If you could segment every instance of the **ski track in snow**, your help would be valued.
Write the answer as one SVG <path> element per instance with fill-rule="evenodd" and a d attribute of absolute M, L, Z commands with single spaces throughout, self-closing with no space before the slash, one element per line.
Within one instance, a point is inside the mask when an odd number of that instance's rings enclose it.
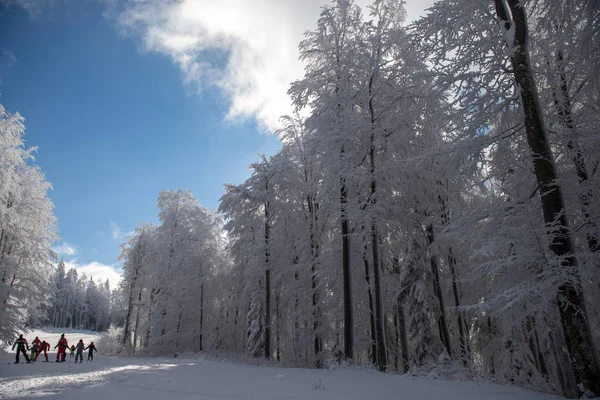
<path fill-rule="evenodd" d="M 37 375 L 27 375 L 14 378 L 0 379 L 0 399 L 9 398 L 15 398 L 34 393 L 38 395 L 58 393 L 62 391 L 65 387 L 74 388 L 83 385 L 87 382 L 93 382 L 96 384 L 103 382 L 106 375 L 122 370 L 127 369 L 125 368 L 116 368 L 107 370 L 84 373 L 57 374 Z M 55 367 L 56 368 L 61 368 L 63 364 Z"/>
<path fill-rule="evenodd" d="M 234 362 L 203 360 L 201 355 L 191 358 L 148 358 L 106 357 L 100 352 L 93 362 L 73 363 L 68 355 L 66 363 L 38 363 L 14 365 L 14 351 L 9 354 L 0 351 L 0 399 L 115 400 L 119 399 L 144 400 L 173 399 L 220 400 L 384 400 L 392 399 L 411 400 L 515 400 L 556 400 L 560 397 L 500 385 L 438 380 L 429 380 L 363 370 L 322 370 L 252 366 Z M 66 332 L 68 340 L 77 341 L 81 336 L 86 344 L 94 337 L 92 332 Z M 41 339 L 47 339 L 47 333 L 38 330 Z M 56 356 L 54 351 L 48 355 L 50 360 L 54 360 Z"/>

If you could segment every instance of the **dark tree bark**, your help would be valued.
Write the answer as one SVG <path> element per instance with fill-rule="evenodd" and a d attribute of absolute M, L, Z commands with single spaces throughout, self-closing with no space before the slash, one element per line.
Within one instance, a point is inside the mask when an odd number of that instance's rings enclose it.
<path fill-rule="evenodd" d="M 156 297 L 160 292 L 160 288 L 153 287 L 150 294 L 150 303 L 148 309 L 147 321 L 151 321 L 154 313 L 155 313 Z M 147 323 L 147 329 L 145 334 L 144 343 L 144 347 L 147 347 L 149 345 L 151 337 L 151 325 Z"/>
<path fill-rule="evenodd" d="M 470 342 L 469 335 L 469 330 L 465 320 L 464 313 L 460 309 L 460 293 L 456 268 L 456 259 L 454 255 L 452 247 L 448 246 L 448 252 L 447 259 L 451 274 L 453 297 L 456 309 L 457 323 L 459 332 L 460 348 L 460 356 L 463 364 L 466 368 L 470 364 L 471 360 Z M 441 204 L 442 210 L 442 221 L 443 225 L 448 225 L 450 218 L 450 212 L 446 205 L 446 201 L 444 196 L 441 195 L 438 197 Z"/>
<path fill-rule="evenodd" d="M 465 321 L 463 312 L 460 309 L 460 295 L 457 278 L 456 269 L 456 261 L 451 248 L 449 248 L 448 262 L 450 267 L 452 278 L 452 286 L 454 299 L 456 308 L 457 318 L 460 340 L 460 352 L 462 361 L 465 366 L 469 366 L 470 356 L 469 331 Z"/>
<path fill-rule="evenodd" d="M 381 270 L 379 252 L 379 236 L 375 225 L 372 230 L 371 246 L 373 258 L 374 284 L 375 299 L 374 303 L 375 311 L 375 331 L 377 343 L 377 365 L 379 370 L 383 372 L 387 369 L 387 356 L 385 336 L 383 324 L 384 313 L 383 312 L 383 305 L 381 285 Z"/>
<path fill-rule="evenodd" d="M 407 373 L 410 367 L 409 363 L 408 342 L 406 331 L 406 323 L 404 313 L 404 309 L 400 301 L 398 302 L 397 313 L 398 326 L 399 340 L 401 349 L 402 361 L 402 369 L 404 373 Z"/>
<path fill-rule="evenodd" d="M 265 212 L 265 226 L 264 238 L 265 248 L 265 358 L 271 358 L 270 340 L 271 334 L 270 301 L 270 297 L 271 293 L 270 286 L 270 242 L 270 214 L 269 204 L 267 201 L 264 206 Z M 268 192 L 268 183 L 267 181 L 266 186 Z"/>
<path fill-rule="evenodd" d="M 140 288 L 138 295 L 138 304 L 136 312 L 136 316 L 135 325 L 133 333 L 133 345 L 132 350 L 135 351 L 137 345 L 137 341 L 140 315 L 140 306 L 142 294 L 142 289 Z"/>
<path fill-rule="evenodd" d="M 312 295 L 313 317 L 313 327 L 314 341 L 313 343 L 315 359 L 315 368 L 322 368 L 321 356 L 322 348 L 323 347 L 322 340 L 320 332 L 320 318 L 321 320 L 320 301 L 318 291 L 318 281 L 316 275 L 316 266 L 314 263 L 311 267 L 311 271 L 312 275 L 311 277 Z"/>
<path fill-rule="evenodd" d="M 439 270 L 436 256 L 432 254 L 430 257 L 430 263 L 433 280 L 434 291 L 438 299 L 440 311 L 440 315 L 438 319 L 438 325 L 441 339 L 449 356 L 452 356 L 451 344 L 448 327 L 444 302 L 439 273 Z M 433 227 L 431 224 L 427 226 L 427 238 L 430 245 L 433 244 L 434 238 Z"/>
<path fill-rule="evenodd" d="M 375 126 L 376 120 L 374 106 L 374 98 L 373 85 L 378 73 L 378 67 L 371 75 L 368 88 L 369 98 L 369 110 L 371 131 L 369 152 L 371 183 L 370 188 L 370 206 L 372 207 L 371 234 L 371 244 L 375 299 L 374 298 L 375 318 L 375 331 L 377 354 L 377 365 L 379 370 L 383 372 L 387 369 L 387 353 L 385 337 L 385 331 L 383 325 L 384 312 L 383 311 L 383 303 L 381 287 L 381 259 L 379 253 L 379 234 L 375 215 L 377 202 L 377 185 L 375 155 Z M 376 49 L 377 59 L 380 59 L 380 49 Z"/>
<path fill-rule="evenodd" d="M 183 311 L 181 310 L 183 307 L 184 306 L 180 305 L 180 310 L 177 317 L 176 336 L 175 346 L 175 350 L 177 351 L 179 350 L 180 338 L 180 333 L 181 323 Z"/>
<path fill-rule="evenodd" d="M 396 312 L 393 317 L 393 321 L 394 325 L 396 338 L 395 347 L 394 368 L 395 366 L 396 371 L 400 371 L 401 362 L 400 360 L 401 354 L 400 343 L 399 324 L 398 317 L 398 313 Z"/>
<path fill-rule="evenodd" d="M 496 11 L 506 30 L 514 29 L 514 43 L 507 43 L 513 52 L 511 59 L 514 77 L 520 89 L 520 95 L 525 118 L 525 128 L 527 140 L 533 160 L 534 170 L 540 192 L 544 220 L 550 230 L 553 224 L 555 233 L 550 233 L 550 250 L 559 258 L 563 260 L 561 267 L 568 270 L 575 282 L 565 282 L 559 287 L 557 297 L 562 326 L 565 333 L 565 339 L 571 360 L 576 381 L 596 394 L 600 394 L 600 369 L 596 349 L 586 317 L 586 308 L 582 293 L 578 285 L 579 275 L 578 265 L 574 254 L 570 231 L 566 215 L 561 188 L 557 183 L 557 174 L 551 149 L 547 138 L 536 85 L 530 63 L 527 45 L 528 35 L 527 21 L 525 12 L 519 0 L 506 0 L 510 10 L 510 16 L 503 0 L 495 0 Z"/>
<path fill-rule="evenodd" d="M 299 356 L 298 351 L 298 344 L 300 341 L 300 336 L 299 327 L 300 327 L 298 314 L 299 298 L 298 294 L 295 291 L 294 298 L 294 335 L 293 333 L 294 341 L 294 354 L 297 360 Z M 294 275 L 295 285 L 299 287 L 299 274 L 297 265 L 298 261 L 297 255 L 294 258 L 294 267 L 295 271 Z"/>
<path fill-rule="evenodd" d="M 493 328 L 492 321 L 490 316 L 487 317 L 488 338 L 492 338 L 496 336 L 496 333 Z M 495 366 L 494 361 L 492 358 L 490 365 L 490 373 L 495 376 Z"/>
<path fill-rule="evenodd" d="M 365 269 L 365 278 L 367 285 L 368 298 L 369 308 L 370 330 L 371 344 L 371 360 L 373 365 L 377 365 L 377 340 L 375 330 L 375 316 L 373 304 L 373 298 L 371 290 L 370 276 L 369 271 L 369 263 L 365 253 L 363 257 Z M 366 248 L 365 251 L 366 254 Z"/>
<path fill-rule="evenodd" d="M 556 107 L 560 122 L 566 126 L 571 132 L 567 145 L 572 158 L 579 184 L 584 184 L 589 178 L 584 157 L 578 142 L 577 141 L 577 132 L 572 113 L 571 99 L 568 90 L 563 54 L 560 50 L 557 55 L 558 69 L 558 90 L 554 89 L 553 92 L 554 103 Z M 583 214 L 586 223 L 590 224 L 590 229 L 586 234 L 589 250 L 595 253 L 600 251 L 600 242 L 598 235 L 597 224 L 589 214 L 589 210 L 592 194 L 589 189 L 585 188 L 577 194 L 581 202 Z"/>
<path fill-rule="evenodd" d="M 123 345 L 127 345 L 126 344 L 130 337 L 131 333 L 130 324 L 130 320 L 131 314 L 133 310 L 133 291 L 131 286 L 133 286 L 134 285 L 130 285 L 130 294 L 124 328 L 124 332 L 122 342 Z"/>
<path fill-rule="evenodd" d="M 143 236 L 136 241 L 135 257 L 133 261 L 134 268 L 132 280 L 129 285 L 129 295 L 128 306 L 125 323 L 124 332 L 122 343 L 124 346 L 129 341 L 131 337 L 130 320 L 133 309 L 134 298 L 135 296 L 134 291 L 138 277 L 142 262 L 140 253 L 142 245 L 141 242 L 143 240 Z"/>
<path fill-rule="evenodd" d="M 384 331 L 383 326 L 383 304 L 381 286 L 381 269 L 379 251 L 379 236 L 375 220 L 373 220 L 371 230 L 371 245 L 373 266 L 374 288 L 375 296 L 374 300 L 375 316 L 375 333 L 377 344 L 377 365 L 379 370 L 383 372 L 387 369 L 387 355 Z M 371 184 L 371 197 L 372 205 L 376 206 L 376 182 L 373 177 Z M 370 153 L 372 174 L 374 178 L 374 149 L 372 144 Z"/>
<path fill-rule="evenodd" d="M 347 210 L 348 197 L 345 178 L 340 178 L 340 200 L 342 247 L 343 290 L 344 308 L 344 355 L 347 360 L 353 360 L 353 314 L 352 291 L 352 286 L 350 262 L 350 237 L 349 224 Z M 344 151 L 342 147 L 342 156 Z"/>
<path fill-rule="evenodd" d="M 572 398 L 578 398 L 577 386 L 570 362 L 569 355 L 565 348 L 564 337 L 561 330 L 557 334 L 550 332 L 548 336 L 549 346 L 550 347 L 555 361 L 556 373 L 562 389 L 562 393 L 565 397 Z M 554 336 L 559 336 L 558 338 Z"/>
<path fill-rule="evenodd" d="M 535 364 L 537 369 L 542 375 L 547 376 L 548 372 L 543 354 L 540 347 L 539 338 L 537 330 L 536 322 L 534 317 L 527 317 L 525 322 L 526 328 L 527 338 L 530 349 L 534 357 Z"/>
<path fill-rule="evenodd" d="M 402 293 L 397 296 L 396 303 L 396 312 L 394 316 L 394 320 L 396 325 L 397 338 L 396 342 L 401 354 L 401 365 L 403 373 L 409 372 L 409 364 L 408 341 L 406 333 L 407 332 L 404 311 Z M 394 257 L 392 273 L 400 276 L 400 266 L 398 257 Z M 398 365 L 396 365 L 397 370 L 400 370 Z"/>
<path fill-rule="evenodd" d="M 280 333 L 281 329 L 280 308 L 280 296 L 279 291 L 276 291 L 275 297 L 276 327 L 276 359 L 279 363 L 280 359 Z"/>
<path fill-rule="evenodd" d="M 199 351 L 203 351 L 203 330 L 204 308 L 204 283 L 202 280 L 200 287 L 200 311 L 199 332 Z"/>
<path fill-rule="evenodd" d="M 320 330 L 321 322 L 321 315 L 319 289 L 318 285 L 317 268 L 319 253 L 319 244 L 316 239 L 315 234 L 317 227 L 317 219 L 316 212 L 318 208 L 318 204 L 314 200 L 310 194 L 307 199 L 310 220 L 309 224 L 310 234 L 309 239 L 311 250 L 311 275 L 312 297 L 313 329 L 314 341 L 313 343 L 315 359 L 315 368 L 322 368 L 321 354 L 323 346 Z M 308 182 L 308 172 L 305 168 L 305 182 Z"/>

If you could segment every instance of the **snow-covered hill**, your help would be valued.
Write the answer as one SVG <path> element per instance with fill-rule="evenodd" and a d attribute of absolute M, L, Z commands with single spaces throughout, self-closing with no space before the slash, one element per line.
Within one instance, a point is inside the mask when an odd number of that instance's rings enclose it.
<path fill-rule="evenodd" d="M 66 363 L 50 363 L 14 364 L 14 354 L 0 353 L 0 399 L 39 399 L 48 396 L 53 399 L 101 400 L 136 399 L 152 400 L 156 399 L 237 400 L 385 400 L 391 399 L 412 400 L 473 400 L 477 399 L 512 400 L 550 400 L 558 397 L 500 385 L 412 378 L 372 371 L 342 370 L 338 371 L 251 366 L 232 362 L 203 360 L 201 356 L 189 359 L 104 357 L 100 348 L 100 353 L 94 361 L 76 365 L 68 358 Z M 65 332 L 68 339 L 74 342 L 82 337 L 86 343 L 94 336 L 89 332 Z M 37 335 L 42 339 L 57 338 L 62 332 L 51 332 L 37 331 L 31 339 Z"/>

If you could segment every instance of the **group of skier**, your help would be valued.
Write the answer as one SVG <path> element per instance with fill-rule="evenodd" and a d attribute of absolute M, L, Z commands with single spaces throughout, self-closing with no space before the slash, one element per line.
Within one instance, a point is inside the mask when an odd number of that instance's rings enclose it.
<path fill-rule="evenodd" d="M 45 362 L 48 362 L 48 357 L 47 353 L 50 349 L 50 344 L 44 340 L 43 342 L 37 336 L 32 342 L 31 347 L 21 333 L 12 346 L 13 351 L 17 347 L 15 364 L 20 362 L 20 354 L 23 354 L 27 363 L 34 361 L 43 353 L 45 358 Z M 82 339 L 80 339 L 78 343 L 69 347 L 65 334 L 61 334 L 61 337 L 54 348 L 59 350 L 57 350 L 56 362 L 65 362 L 66 356 L 66 350 L 69 349 L 72 358 L 75 353 L 75 364 L 79 359 L 82 364 L 83 362 L 83 350 L 89 350 L 87 360 L 89 361 L 93 361 L 94 351 L 98 351 L 93 341 L 86 347 Z M 31 351 L 31 357 L 28 356 L 27 351 Z"/>

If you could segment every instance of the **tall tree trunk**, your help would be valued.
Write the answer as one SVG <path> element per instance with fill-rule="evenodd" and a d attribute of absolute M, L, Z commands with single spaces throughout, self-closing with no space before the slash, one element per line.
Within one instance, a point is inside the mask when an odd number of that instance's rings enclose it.
<path fill-rule="evenodd" d="M 320 305 L 320 301 L 318 293 L 318 289 L 316 273 L 316 266 L 313 264 L 311 267 L 312 305 L 313 313 L 313 329 L 314 341 L 313 345 L 314 349 L 315 363 L 316 368 L 321 368 L 322 366 L 321 358 L 322 346 L 322 340 L 320 332 L 320 322 L 321 316 Z"/>
<path fill-rule="evenodd" d="M 52 325 L 53 327 L 57 327 L 58 318 L 57 307 L 56 303 L 53 308 L 53 312 Z M 3 282 L 4 280 L 6 278 L 3 278 Z"/>
<path fill-rule="evenodd" d="M 544 357 L 542 349 L 540 342 L 538 331 L 538 329 L 535 322 L 535 318 L 532 318 L 533 322 L 534 332 L 534 340 L 535 346 L 540 364 L 540 371 L 543 375 L 547 376 L 548 375 L 548 371 L 545 358 Z"/>
<path fill-rule="evenodd" d="M 372 230 L 371 245 L 373 260 L 374 281 L 375 297 L 375 329 L 377 344 L 377 364 L 380 371 L 385 372 L 387 368 L 387 356 L 385 336 L 383 322 L 384 317 L 383 308 L 383 304 L 381 285 L 381 280 L 380 276 L 381 272 L 379 252 L 379 237 L 376 226 L 372 226 Z"/>
<path fill-rule="evenodd" d="M 150 303 L 148 309 L 147 322 L 147 328 L 144 341 L 144 347 L 148 347 L 152 335 L 150 322 L 153 316 L 156 311 L 155 309 L 156 305 L 156 296 L 160 293 L 160 289 L 153 287 L 150 294 Z"/>
<path fill-rule="evenodd" d="M 532 155 L 534 169 L 540 192 L 544 220 L 548 227 L 554 226 L 555 234 L 550 233 L 550 249 L 559 259 L 563 259 L 561 268 L 568 269 L 576 283 L 579 279 L 579 272 L 565 210 L 561 188 L 557 183 L 557 175 L 551 149 L 547 138 L 535 82 L 530 63 L 527 45 L 528 36 L 527 19 L 520 0 L 506 0 L 510 9 L 512 20 L 510 18 L 503 0 L 495 0 L 497 14 L 507 31 L 514 28 L 514 42 L 509 45 L 513 53 L 511 57 L 514 78 L 520 88 L 520 94 L 525 117 L 525 127 L 528 144 Z M 600 367 L 595 346 L 586 317 L 586 305 L 579 287 L 574 283 L 566 282 L 559 287 L 557 297 L 562 326 L 565 333 L 565 339 L 571 358 L 575 378 L 584 388 L 600 395 Z"/>
<path fill-rule="evenodd" d="M 319 255 L 319 244 L 316 239 L 315 234 L 317 227 L 317 218 L 316 214 L 317 204 L 316 205 L 313 198 L 310 194 L 307 199 L 310 220 L 309 227 L 310 231 L 309 235 L 309 239 L 311 250 L 311 275 L 312 297 L 313 329 L 314 341 L 313 345 L 315 358 L 315 364 L 316 368 L 321 368 L 322 366 L 321 354 L 323 345 L 320 331 L 321 321 L 321 315 L 320 300 L 317 273 L 317 266 Z M 305 181 L 308 182 L 308 172 L 305 168 Z"/>
<path fill-rule="evenodd" d="M 397 297 L 396 302 L 396 312 L 394 318 L 396 325 L 397 339 L 396 337 L 397 347 L 401 355 L 401 362 L 402 372 L 404 373 L 408 372 L 409 368 L 408 340 L 407 335 L 406 323 L 403 304 L 402 292 L 400 292 Z M 393 260 L 393 274 L 400 276 L 400 269 L 399 258 L 395 256 Z M 396 369 L 400 370 L 397 364 Z"/>
<path fill-rule="evenodd" d="M 407 373 L 409 369 L 408 341 L 406 333 L 406 322 L 404 312 L 404 308 L 400 301 L 398 301 L 397 308 L 398 331 L 401 350 L 402 360 L 402 372 Z"/>
<path fill-rule="evenodd" d="M 468 366 L 470 362 L 470 357 L 469 331 L 464 318 L 464 313 L 460 309 L 460 296 L 456 271 L 456 261 L 451 248 L 448 248 L 448 261 L 452 277 L 452 283 L 453 295 L 455 303 L 460 340 L 460 349 L 461 359 L 464 366 Z"/>
<path fill-rule="evenodd" d="M 447 250 L 448 252 L 447 259 L 451 274 L 453 296 L 456 309 L 457 323 L 459 332 L 460 348 L 460 355 L 463 365 L 466 367 L 472 362 L 471 357 L 469 331 L 469 329 L 465 320 L 464 313 L 460 308 L 460 293 L 456 268 L 456 259 L 454 255 L 452 247 L 448 246 Z M 446 205 L 445 197 L 441 195 L 438 198 L 441 204 L 442 210 L 442 222 L 445 226 L 449 224 L 450 220 L 450 211 Z"/>
<path fill-rule="evenodd" d="M 182 309 L 182 305 L 179 306 L 180 310 L 177 317 L 176 336 L 175 347 L 175 351 L 179 350 L 180 341 L 181 337 L 181 332 L 180 334 L 182 316 L 183 312 Z"/>
<path fill-rule="evenodd" d="M 383 325 L 384 312 L 383 311 L 383 301 L 381 287 L 381 259 L 379 253 L 379 234 L 377 224 L 376 214 L 377 196 L 377 185 L 375 155 L 375 124 L 376 120 L 373 100 L 374 98 L 373 87 L 374 81 L 379 72 L 377 68 L 371 75 L 369 82 L 369 108 L 371 132 L 369 153 L 371 181 L 370 190 L 370 204 L 372 208 L 371 229 L 371 243 L 374 285 L 375 297 L 374 301 L 375 313 L 375 333 L 377 344 L 377 365 L 379 370 L 384 372 L 387 367 L 387 354 L 385 336 L 385 331 Z M 376 49 L 377 58 L 379 61 L 380 55 L 380 49 Z"/>
<path fill-rule="evenodd" d="M 203 351 L 203 331 L 204 309 L 204 281 L 202 280 L 200 287 L 200 311 L 199 332 L 199 351 Z"/>
<path fill-rule="evenodd" d="M 129 289 L 130 293 L 127 310 L 126 318 L 124 328 L 124 332 L 122 342 L 125 346 L 130 339 L 131 335 L 130 322 L 131 314 L 133 310 L 134 292 L 134 286 L 137 275 L 137 269 Z"/>
<path fill-rule="evenodd" d="M 265 292 L 266 290 L 265 308 L 265 358 L 271 358 L 271 350 L 270 346 L 271 338 L 271 331 L 270 300 L 270 269 L 265 269 Z"/>
<path fill-rule="evenodd" d="M 279 363 L 280 359 L 280 343 L 281 329 L 280 306 L 280 294 L 278 289 L 276 292 L 275 298 L 276 326 L 276 359 Z"/>
<path fill-rule="evenodd" d="M 558 80 L 559 92 L 554 88 L 553 93 L 554 103 L 556 107 L 560 122 L 564 124 L 571 132 L 567 145 L 570 152 L 575 169 L 579 184 L 583 184 L 588 181 L 589 177 L 586 167 L 585 159 L 577 140 L 577 132 L 573 118 L 571 101 L 567 85 L 567 79 L 564 64 L 564 60 L 562 50 L 557 53 L 558 70 Z M 590 225 L 590 229 L 586 234 L 589 250 L 595 253 L 600 251 L 600 242 L 596 223 L 589 213 L 592 194 L 589 189 L 585 188 L 583 192 L 579 191 L 578 196 L 583 208 L 582 210 L 585 221 Z"/>
<path fill-rule="evenodd" d="M 535 318 L 533 317 L 527 317 L 525 322 L 527 339 L 530 349 L 533 355 L 537 370 L 543 375 L 546 376 L 548 375 L 548 371 L 546 367 L 546 363 L 540 347 L 539 340 Z"/>
<path fill-rule="evenodd" d="M 555 363 L 556 373 L 561 386 L 563 396 L 570 398 L 578 398 L 578 391 L 571 365 L 568 353 L 565 348 L 564 338 L 561 330 L 560 332 L 556 333 L 550 332 L 548 336 L 549 343 Z M 559 337 L 555 337 L 557 334 Z"/>
<path fill-rule="evenodd" d="M 441 339 L 449 356 L 452 357 L 451 343 L 447 321 L 443 295 L 439 273 L 439 270 L 436 256 L 433 254 L 430 255 L 430 263 L 433 280 L 434 291 L 438 299 L 440 311 L 440 315 L 438 319 L 438 325 Z M 427 237 L 430 247 L 434 241 L 433 225 L 427 225 Z"/>
<path fill-rule="evenodd" d="M 351 269 L 350 260 L 350 235 L 347 209 L 348 197 L 345 178 L 340 178 L 340 200 L 342 247 L 343 290 L 344 308 L 344 355 L 347 360 L 353 360 L 353 346 L 354 342 L 353 333 L 353 314 L 352 291 Z M 344 150 L 342 149 L 342 155 Z"/>
<path fill-rule="evenodd" d="M 398 316 L 398 312 L 397 311 L 394 313 L 393 320 L 395 330 L 394 332 L 396 336 L 395 346 L 395 350 L 394 365 L 396 371 L 400 371 L 401 362 L 400 359 L 401 355 L 400 340 L 400 333 Z"/>
<path fill-rule="evenodd" d="M 371 290 L 370 276 L 369 271 L 369 263 L 366 254 L 366 247 L 363 257 L 365 269 L 365 278 L 367 285 L 368 298 L 369 308 L 370 330 L 371 344 L 371 360 L 373 365 L 377 365 L 377 340 L 375 330 L 375 315 L 373 302 L 373 298 Z"/>
<path fill-rule="evenodd" d="M 140 315 L 139 305 L 136 311 L 136 313 L 135 328 L 133 332 L 133 338 L 132 351 L 136 351 L 135 350 L 137 346 L 137 341 L 139 322 L 139 313 Z"/>
<path fill-rule="evenodd" d="M 293 334 L 294 348 L 294 353 L 297 361 L 300 355 L 298 349 L 298 345 L 300 341 L 299 316 L 298 308 L 299 304 L 299 297 L 297 292 L 295 290 L 294 295 L 294 330 Z M 299 275 L 297 267 L 297 256 L 294 259 L 294 266 L 295 270 L 294 277 L 296 287 L 299 287 Z"/>
<path fill-rule="evenodd" d="M 264 206 L 265 218 L 265 230 L 264 234 L 265 252 L 265 358 L 271 358 L 270 340 L 271 334 L 270 299 L 271 292 L 270 287 L 270 242 L 270 217 L 269 213 L 270 211 L 268 202 L 266 202 Z M 268 192 L 268 180 L 265 186 Z"/>

